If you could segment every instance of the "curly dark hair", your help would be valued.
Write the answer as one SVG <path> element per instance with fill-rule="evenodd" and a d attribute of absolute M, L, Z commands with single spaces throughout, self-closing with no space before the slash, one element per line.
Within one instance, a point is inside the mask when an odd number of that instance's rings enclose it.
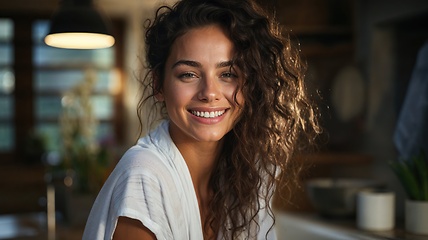
<path fill-rule="evenodd" d="M 234 44 L 235 55 L 232 64 L 241 70 L 245 80 L 239 87 L 244 97 L 241 116 L 234 127 L 224 138 L 224 145 L 209 183 L 214 195 L 210 203 L 210 213 L 204 226 L 211 226 L 215 232 L 222 232 L 226 238 L 234 239 L 243 234 L 248 237 L 254 234 L 253 230 L 258 228 L 256 216 L 260 209 L 267 207 L 269 214 L 274 216 L 270 205 L 277 182 L 284 178 L 289 181 L 296 176 L 291 160 L 302 142 L 312 142 L 321 131 L 318 123 L 315 109 L 308 96 L 304 81 L 304 65 L 300 59 L 298 50 L 292 46 L 289 36 L 283 33 L 280 26 L 275 19 L 253 2 L 245 0 L 183 0 L 171 7 L 163 6 L 158 9 L 154 20 L 148 20 L 145 42 L 146 46 L 146 58 L 148 71 L 143 80 L 144 90 L 150 92 L 142 97 L 138 105 L 140 122 L 143 115 L 143 107 L 163 88 L 164 67 L 174 41 L 190 29 L 215 24 L 223 28 Z M 157 77 L 157 82 L 153 85 L 153 76 Z"/>

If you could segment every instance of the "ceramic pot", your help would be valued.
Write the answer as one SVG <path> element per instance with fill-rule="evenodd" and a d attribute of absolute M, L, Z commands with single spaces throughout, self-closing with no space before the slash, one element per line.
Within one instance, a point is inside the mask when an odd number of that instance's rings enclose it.
<path fill-rule="evenodd" d="M 406 200 L 405 205 L 405 227 L 408 232 L 416 234 L 428 235 L 428 201 L 420 201 Z"/>

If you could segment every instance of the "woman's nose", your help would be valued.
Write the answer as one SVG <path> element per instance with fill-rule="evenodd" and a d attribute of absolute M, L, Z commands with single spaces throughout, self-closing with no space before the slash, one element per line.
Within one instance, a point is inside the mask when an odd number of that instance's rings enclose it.
<path fill-rule="evenodd" d="M 221 95 L 221 87 L 215 77 L 205 77 L 201 82 L 200 89 L 198 95 L 199 100 L 207 102 L 210 102 L 215 101 L 219 99 Z"/>

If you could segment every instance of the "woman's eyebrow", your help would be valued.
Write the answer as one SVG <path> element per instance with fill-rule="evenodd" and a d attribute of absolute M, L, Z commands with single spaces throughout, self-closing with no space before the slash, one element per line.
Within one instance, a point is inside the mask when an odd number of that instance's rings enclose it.
<path fill-rule="evenodd" d="M 233 61 L 231 60 L 227 61 L 225 61 L 219 62 L 216 66 L 217 68 L 228 67 L 232 66 L 233 65 Z"/>
<path fill-rule="evenodd" d="M 180 65 L 185 65 L 193 67 L 201 67 L 202 65 L 198 62 L 190 60 L 180 60 L 178 61 L 172 65 L 172 69 Z"/>
<path fill-rule="evenodd" d="M 179 60 L 172 65 L 172 69 L 180 65 L 185 65 L 193 67 L 202 67 L 202 64 L 196 61 L 188 60 Z M 233 61 L 231 60 L 227 61 L 222 61 L 216 64 L 216 68 L 229 67 L 233 65 Z"/>

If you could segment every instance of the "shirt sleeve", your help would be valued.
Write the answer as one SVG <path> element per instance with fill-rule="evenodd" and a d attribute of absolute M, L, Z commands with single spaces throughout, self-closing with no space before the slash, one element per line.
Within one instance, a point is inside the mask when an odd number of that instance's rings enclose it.
<path fill-rule="evenodd" d="M 181 213 L 176 212 L 180 209 L 176 185 L 170 173 L 170 169 L 165 165 L 160 156 L 152 152 L 144 152 L 144 160 L 133 161 L 130 159 L 131 163 L 127 168 L 122 170 L 123 174 L 114 188 L 110 210 L 116 218 L 112 222 L 117 223 L 118 216 L 123 216 L 139 220 L 146 227 L 156 235 L 157 239 L 173 239 L 173 232 L 174 225 L 177 225 L 175 217 Z"/>
<path fill-rule="evenodd" d="M 124 155 L 101 190 L 94 204 L 87 222 L 83 238 L 83 240 L 101 240 L 103 239 L 108 240 L 112 239 L 117 223 L 118 218 L 121 216 L 132 218 L 138 220 L 146 227 L 155 234 L 156 238 L 160 240 L 165 239 L 173 239 L 171 228 L 170 226 L 174 225 L 171 208 L 176 207 L 170 201 L 169 192 L 176 192 L 174 182 L 169 176 L 168 171 L 163 163 L 159 161 L 160 157 L 155 153 L 145 150 L 143 155 L 140 150 L 131 150 Z"/>
<path fill-rule="evenodd" d="M 121 216 L 132 218 L 140 221 L 146 227 L 156 235 L 157 239 L 172 239 L 171 234 L 168 228 L 163 228 L 160 226 L 169 226 L 168 218 L 165 211 L 165 203 L 162 197 L 162 187 L 158 179 L 150 173 L 132 173 L 130 174 L 126 174 L 116 186 L 112 196 L 112 202 L 110 209 L 114 218 L 109 221 L 117 224 L 118 217 Z"/>

